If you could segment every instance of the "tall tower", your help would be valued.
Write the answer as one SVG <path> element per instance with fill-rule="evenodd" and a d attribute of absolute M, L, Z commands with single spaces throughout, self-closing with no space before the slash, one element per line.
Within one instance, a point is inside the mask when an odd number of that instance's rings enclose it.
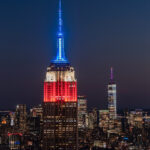
<path fill-rule="evenodd" d="M 114 80 L 113 69 L 111 66 L 110 81 L 108 85 L 108 103 L 109 117 L 111 119 L 116 119 L 117 115 L 116 100 L 117 99 L 116 92 L 116 84 Z"/>
<path fill-rule="evenodd" d="M 44 90 L 43 111 L 43 150 L 55 150 L 59 149 L 64 150 L 77 150 L 78 148 L 77 144 L 78 142 L 77 137 L 78 139 L 77 124 L 77 82 L 75 76 L 75 72 L 74 68 L 70 65 L 69 61 L 66 59 L 64 51 L 64 37 L 62 27 L 63 23 L 62 19 L 61 0 L 59 0 L 59 23 L 57 37 L 57 54 L 56 59 L 52 60 L 50 65 L 47 69 L 46 75 L 44 83 Z"/>

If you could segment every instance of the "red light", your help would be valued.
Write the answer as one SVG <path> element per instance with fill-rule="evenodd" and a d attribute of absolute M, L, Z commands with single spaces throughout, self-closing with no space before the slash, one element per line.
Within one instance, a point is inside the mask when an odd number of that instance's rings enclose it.
<path fill-rule="evenodd" d="M 23 136 L 22 135 L 22 133 L 8 133 L 8 136 L 15 135 Z"/>
<path fill-rule="evenodd" d="M 77 83 L 75 82 L 63 82 L 65 81 L 61 82 L 61 81 L 59 82 L 44 82 L 44 102 L 54 102 L 59 101 L 72 102 L 76 102 L 77 100 Z"/>

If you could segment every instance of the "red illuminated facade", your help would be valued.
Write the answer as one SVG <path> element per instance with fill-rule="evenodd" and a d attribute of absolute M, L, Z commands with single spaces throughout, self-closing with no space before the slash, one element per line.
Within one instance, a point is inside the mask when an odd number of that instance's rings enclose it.
<path fill-rule="evenodd" d="M 71 102 L 76 102 L 77 100 L 77 83 L 75 82 L 44 82 L 44 102 L 54 102 L 58 101 Z"/>

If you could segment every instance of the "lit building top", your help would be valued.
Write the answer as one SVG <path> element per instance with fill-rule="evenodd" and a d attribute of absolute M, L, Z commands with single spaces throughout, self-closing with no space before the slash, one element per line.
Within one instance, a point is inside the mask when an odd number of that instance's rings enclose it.
<path fill-rule="evenodd" d="M 77 83 L 75 75 L 75 71 L 68 61 L 65 56 L 64 49 L 64 37 L 62 29 L 62 25 L 63 23 L 62 19 L 61 0 L 59 0 L 59 23 L 57 37 L 57 55 L 54 61 L 53 59 L 50 65 L 47 69 L 46 76 L 44 83 L 44 102 L 55 102 L 59 101 L 70 102 L 77 102 Z"/>

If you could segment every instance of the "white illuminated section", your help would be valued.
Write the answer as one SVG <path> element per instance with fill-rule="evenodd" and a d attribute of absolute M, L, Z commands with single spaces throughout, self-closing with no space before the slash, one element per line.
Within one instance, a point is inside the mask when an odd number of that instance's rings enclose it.
<path fill-rule="evenodd" d="M 65 76 L 64 81 L 68 82 L 72 82 L 76 81 L 75 76 L 74 70 L 73 72 L 69 71 L 65 73 Z"/>
<path fill-rule="evenodd" d="M 70 70 L 64 71 L 49 71 L 46 73 L 46 77 L 45 82 L 56 82 L 60 80 L 66 82 L 75 82 L 76 80 L 75 76 L 75 72 L 73 68 L 71 66 Z"/>
<path fill-rule="evenodd" d="M 48 82 L 56 82 L 56 73 L 51 71 L 52 72 L 47 72 L 46 74 L 46 78 L 45 81 Z"/>

